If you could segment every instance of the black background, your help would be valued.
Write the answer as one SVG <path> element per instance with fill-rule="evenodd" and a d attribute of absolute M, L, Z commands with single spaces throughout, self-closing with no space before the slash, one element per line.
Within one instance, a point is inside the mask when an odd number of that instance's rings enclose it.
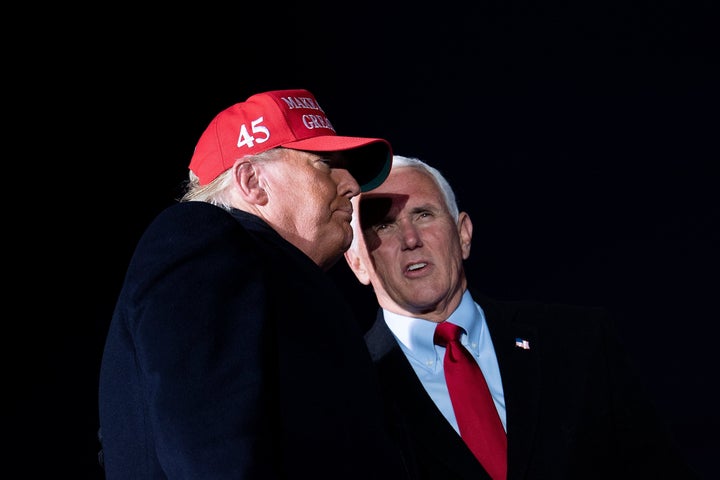
<path fill-rule="evenodd" d="M 454 185 L 461 208 L 469 212 L 475 225 L 473 251 L 467 265 L 472 283 L 494 297 L 603 305 L 622 316 L 621 332 L 658 405 L 691 462 L 710 479 L 718 449 L 717 345 L 720 333 L 716 303 L 718 292 L 718 100 L 717 13 L 712 1 L 619 2 L 494 2 L 462 7 L 445 2 L 428 5 L 352 4 L 238 7 L 231 10 L 193 8 L 153 13 L 127 7 L 98 12 L 49 12 L 37 29 L 45 35 L 27 52 L 30 33 L 16 39 L 8 104 L 17 107 L 8 143 L 11 182 L 17 189 L 8 209 L 20 203 L 28 210 L 11 236 L 11 274 L 16 281 L 9 304 L 16 304 L 19 347 L 9 342 L 6 363 L 19 387 L 11 391 L 10 421 L 19 427 L 15 443 L 22 466 L 29 474 L 46 469 L 68 478 L 103 478 L 97 463 L 97 377 L 104 338 L 129 257 L 146 224 L 163 208 L 178 198 L 195 142 L 215 113 L 259 91 L 290 88 L 311 89 L 340 134 L 387 137 L 398 154 L 419 157 L 438 167 Z M 360 312 L 375 314 L 371 291 L 358 285 L 342 263 L 332 270 Z"/>

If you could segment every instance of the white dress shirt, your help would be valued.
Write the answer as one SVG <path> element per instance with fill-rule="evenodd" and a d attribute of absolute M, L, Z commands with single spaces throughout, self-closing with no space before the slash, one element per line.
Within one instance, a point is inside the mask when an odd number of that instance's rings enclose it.
<path fill-rule="evenodd" d="M 422 384 L 441 412 L 459 434 L 458 427 L 445 381 L 443 367 L 445 348 L 434 344 L 433 340 L 436 323 L 421 319 L 399 315 L 383 309 L 385 320 Z M 466 290 L 458 307 L 446 320 L 462 327 L 467 332 L 461 335 L 461 342 L 472 354 L 477 361 L 484 375 L 505 430 L 507 430 L 504 396 L 499 369 L 492 342 L 482 308 L 472 300 L 470 293 Z"/>

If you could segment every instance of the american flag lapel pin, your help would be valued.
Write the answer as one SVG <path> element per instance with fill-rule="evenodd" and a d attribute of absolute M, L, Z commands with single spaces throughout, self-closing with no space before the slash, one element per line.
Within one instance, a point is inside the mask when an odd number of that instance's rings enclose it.
<path fill-rule="evenodd" d="M 518 337 L 518 338 L 515 339 L 515 346 L 523 349 L 528 350 L 530 349 L 530 345 L 528 340 L 524 339 Z"/>

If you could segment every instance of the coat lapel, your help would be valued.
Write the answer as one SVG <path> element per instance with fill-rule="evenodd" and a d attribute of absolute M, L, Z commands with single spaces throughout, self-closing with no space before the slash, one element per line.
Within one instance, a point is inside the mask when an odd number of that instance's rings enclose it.
<path fill-rule="evenodd" d="M 491 336 L 500 368 L 506 407 L 508 438 L 508 478 L 524 478 L 526 469 L 529 463 L 533 441 L 537 432 L 540 400 L 541 359 L 539 354 L 542 348 L 542 341 L 536 328 L 530 324 L 523 322 L 523 316 L 520 309 L 502 307 L 496 302 L 474 293 L 473 298 L 483 309 Z"/>
<path fill-rule="evenodd" d="M 383 388 L 387 392 L 391 392 L 392 399 L 391 414 L 401 423 L 399 427 L 400 431 L 408 432 L 411 444 L 415 446 L 410 448 L 416 456 L 432 455 L 437 463 L 443 464 L 446 470 L 461 478 L 477 480 L 490 479 L 460 437 L 440 412 L 422 385 L 385 322 L 380 310 L 376 321 L 366 335 L 371 355 L 378 367 Z"/>

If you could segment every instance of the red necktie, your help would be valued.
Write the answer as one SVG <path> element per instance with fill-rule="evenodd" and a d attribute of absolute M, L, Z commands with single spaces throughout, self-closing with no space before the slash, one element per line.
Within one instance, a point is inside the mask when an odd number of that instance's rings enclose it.
<path fill-rule="evenodd" d="M 442 322 L 436 326 L 434 340 L 436 344 L 446 347 L 444 359 L 444 372 L 451 400 L 462 438 L 486 470 L 494 480 L 505 479 L 507 471 L 507 441 L 505 432 L 484 377 L 476 361 L 471 354 L 460 342 L 462 328 L 449 322 Z"/>

